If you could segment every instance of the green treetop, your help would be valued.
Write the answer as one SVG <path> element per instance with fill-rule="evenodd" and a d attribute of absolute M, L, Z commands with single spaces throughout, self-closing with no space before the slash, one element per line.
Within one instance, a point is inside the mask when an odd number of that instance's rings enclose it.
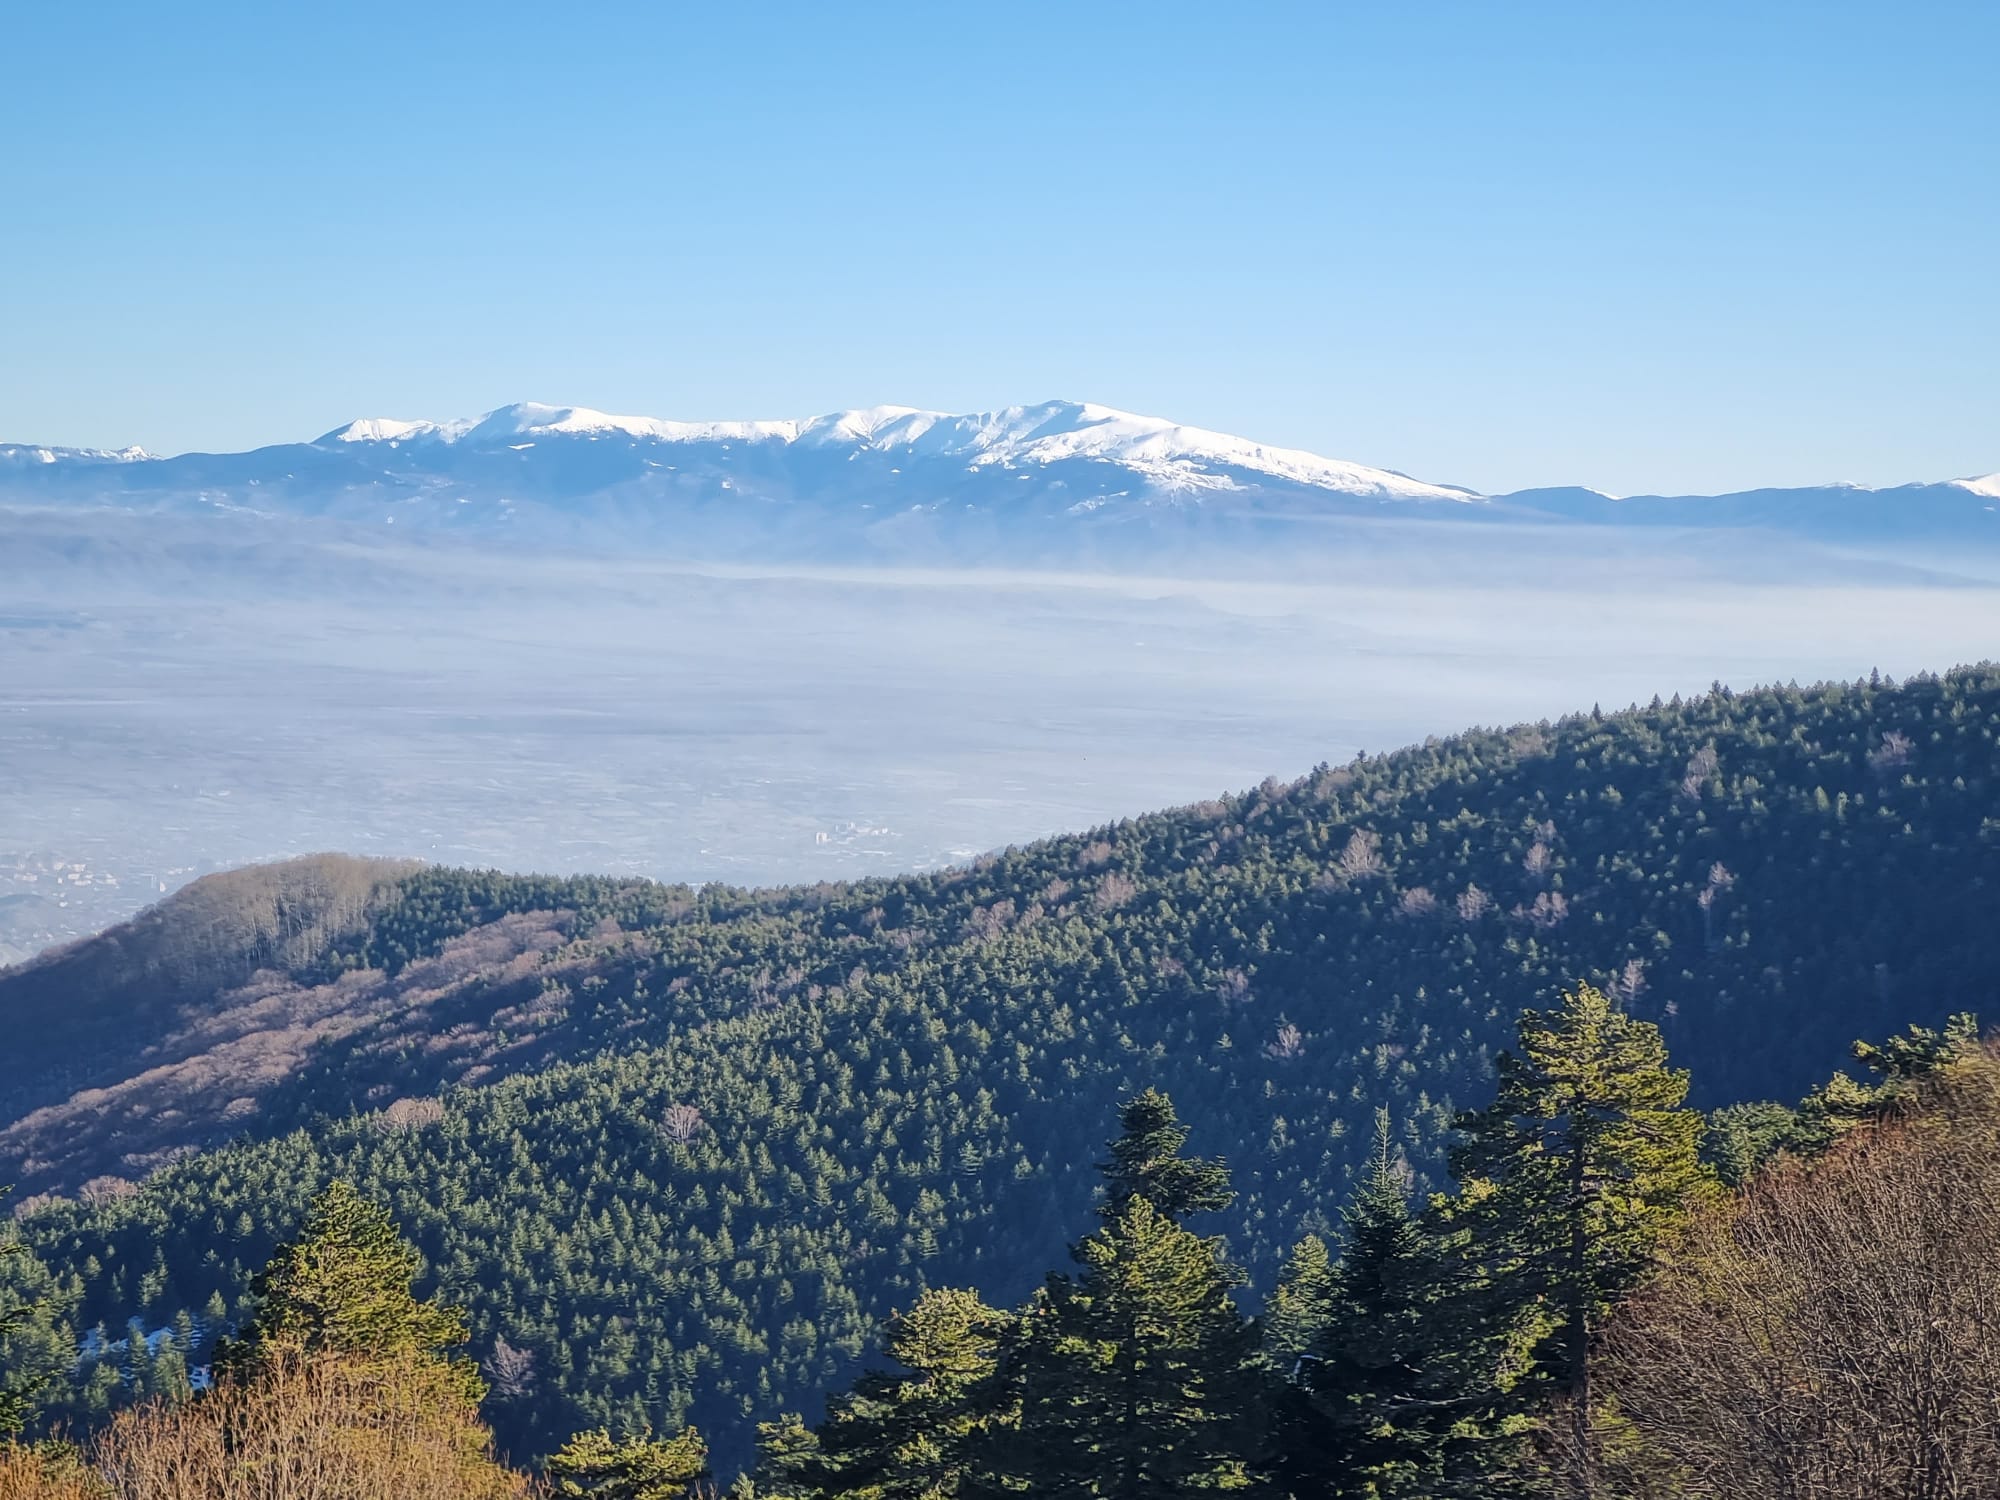
<path fill-rule="evenodd" d="M 986 1306 L 974 1292 L 942 1289 L 925 1293 L 912 1309 L 889 1320 L 887 1353 L 910 1372 L 906 1375 L 878 1372 L 864 1376 L 848 1393 L 834 1398 L 818 1431 L 819 1461 L 805 1465 L 820 1495 L 882 1500 L 945 1500 L 957 1494 L 969 1468 L 972 1449 L 991 1428 L 1009 1420 L 993 1389 L 1001 1349 L 1012 1333 L 1015 1318 Z"/>
<path fill-rule="evenodd" d="M 1266 1358 L 1280 1375 L 1291 1374 L 1299 1359 L 1310 1351 L 1326 1326 L 1333 1281 L 1333 1261 L 1324 1242 L 1317 1236 L 1308 1234 L 1293 1249 L 1265 1306 L 1262 1322 L 1263 1346 Z"/>
<path fill-rule="evenodd" d="M 410 1288 L 422 1264 L 419 1254 L 398 1235 L 386 1211 L 338 1181 L 313 1200 L 299 1237 L 281 1246 L 250 1284 L 257 1310 L 240 1335 L 223 1349 L 217 1363 L 224 1369 L 253 1368 L 277 1354 L 377 1359 L 404 1356 L 438 1356 L 467 1339 L 466 1318 L 460 1309 L 417 1299 Z M 452 1359 L 472 1400 L 481 1399 L 485 1388 L 469 1361 Z"/>
<path fill-rule="evenodd" d="M 708 1475 L 707 1448 L 699 1433 L 691 1427 L 668 1439 L 636 1438 L 620 1442 L 602 1428 L 577 1434 L 548 1461 L 547 1472 L 552 1494 L 562 1500 L 676 1500 Z"/>
<path fill-rule="evenodd" d="M 69 1365 L 75 1345 L 60 1329 L 52 1281 L 46 1270 L 12 1232 L 0 1236 L 0 1442 L 17 1436 L 37 1412 L 37 1396 Z M 8 1190 L 0 1189 L 0 1199 Z"/>
<path fill-rule="evenodd" d="M 757 1460 L 754 1472 L 739 1479 L 731 1494 L 741 1494 L 745 1500 L 811 1500 L 820 1493 L 813 1477 L 817 1467 L 819 1448 L 817 1435 L 797 1414 L 787 1412 L 777 1420 L 757 1423 Z"/>
<path fill-rule="evenodd" d="M 1437 1496 L 1480 1492 L 1492 1457 L 1490 1410 L 1495 1350 L 1478 1321 L 1461 1315 L 1439 1241 L 1411 1209 L 1404 1165 L 1395 1150 L 1387 1110 L 1379 1110 L 1368 1173 L 1342 1216 L 1343 1253 L 1328 1275 L 1320 1329 L 1297 1366 L 1296 1389 L 1280 1402 L 1280 1469 L 1292 1493 L 1354 1500 L 1430 1500 Z"/>
<path fill-rule="evenodd" d="M 1133 1194 L 1072 1252 L 1081 1269 L 1075 1276 L 1055 1276 L 1029 1310 L 1017 1375 L 1022 1414 L 1003 1463 L 1013 1484 L 1040 1500 L 1156 1500 L 1245 1486 L 1249 1477 L 1248 1411 L 1262 1382 L 1252 1334 L 1229 1293 L 1242 1276 L 1222 1258 L 1220 1245 L 1181 1228 L 1143 1196 Z"/>
<path fill-rule="evenodd" d="M 1125 1102 L 1119 1112 L 1122 1134 L 1110 1144 L 1110 1161 L 1098 1164 L 1105 1178 L 1104 1199 L 1099 1211 L 1106 1220 L 1117 1219 L 1132 1196 L 1144 1197 L 1164 1217 L 1177 1224 L 1191 1213 L 1226 1209 L 1234 1200 L 1228 1170 L 1223 1162 L 1181 1156 L 1189 1131 L 1180 1123 L 1170 1098 L 1156 1089 L 1148 1088 Z"/>

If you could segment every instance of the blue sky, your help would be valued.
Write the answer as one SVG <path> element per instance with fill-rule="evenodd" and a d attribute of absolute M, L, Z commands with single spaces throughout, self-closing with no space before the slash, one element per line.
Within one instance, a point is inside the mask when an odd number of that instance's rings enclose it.
<path fill-rule="evenodd" d="M 222 449 L 311 436 L 357 415 L 455 416 L 526 398 L 685 418 L 795 415 L 888 401 L 963 410 L 1062 396 L 1103 402 L 1490 490 L 1575 481 L 1623 493 L 1846 479 L 1881 483 L 2000 470 L 2000 111 L 1992 88 L 2000 5 L 1818 4 L 920 5 L 218 5 L 40 5 L 9 14 L 0 120 L 0 440 Z"/>

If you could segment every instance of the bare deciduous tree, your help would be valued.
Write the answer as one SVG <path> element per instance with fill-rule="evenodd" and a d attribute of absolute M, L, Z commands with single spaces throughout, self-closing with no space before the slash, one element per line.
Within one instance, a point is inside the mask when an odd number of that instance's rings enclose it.
<path fill-rule="evenodd" d="M 405 1098 L 394 1101 L 377 1115 L 378 1128 L 388 1131 L 404 1131 L 418 1129 L 441 1122 L 445 1116 L 444 1104 L 436 1098 Z"/>
<path fill-rule="evenodd" d="M 1103 912 L 1117 909 L 1129 903 L 1138 894 L 1138 886 L 1131 878 L 1117 871 L 1106 873 L 1099 879 L 1093 892 L 1092 901 L 1097 910 Z"/>
<path fill-rule="evenodd" d="M 1892 730 L 1884 733 L 1880 743 L 1867 757 L 1870 768 L 1879 776 L 1886 776 L 1909 765 L 1913 757 L 1914 742 L 1900 731 Z"/>
<path fill-rule="evenodd" d="M 667 1108 L 662 1117 L 661 1128 L 668 1138 L 680 1144 L 688 1144 L 703 1130 L 705 1123 L 701 1112 L 698 1108 L 683 1102 L 677 1102 Z"/>
<path fill-rule="evenodd" d="M 965 923 L 966 936 L 978 941 L 989 942 L 1002 936 L 1013 925 L 1016 915 L 1016 903 L 1010 899 L 1003 899 L 987 906 L 975 908 Z"/>
<path fill-rule="evenodd" d="M 1437 907 L 1436 897 L 1428 887 L 1416 886 L 1402 892 L 1398 900 L 1397 909 L 1399 915 L 1406 918 L 1419 918 L 1433 914 Z"/>
<path fill-rule="evenodd" d="M 1541 885 L 1546 882 L 1553 867 L 1553 852 L 1547 843 L 1537 840 L 1524 854 L 1522 862 L 1523 869 L 1531 881 Z"/>
<path fill-rule="evenodd" d="M 1251 980 L 1243 970 L 1231 968 L 1223 973 L 1216 985 L 1216 993 L 1225 1004 L 1233 1005 L 1247 1002 L 1252 996 Z"/>
<path fill-rule="evenodd" d="M 1785 1162 L 1755 1181 L 1739 1201 L 1699 1218 L 1689 1243 L 1613 1323 L 1603 1348 L 1606 1384 L 1649 1461 L 1670 1471 L 1674 1495 L 1694 1500 L 1971 1500 L 1992 1495 L 2000 1464 L 2000 1058 L 1989 1052 L 1950 1071 L 1920 1113 L 1856 1131 L 1819 1162 Z"/>
<path fill-rule="evenodd" d="M 1629 959 L 1609 986 L 1609 992 L 1628 1010 L 1647 987 L 1644 961 L 1637 958 Z"/>
<path fill-rule="evenodd" d="M 1569 913 L 1568 901 L 1563 893 L 1545 891 L 1538 894 L 1533 904 L 1529 906 L 1516 906 L 1511 914 L 1518 919 L 1524 920 L 1539 930 L 1551 930 L 1565 921 Z"/>
<path fill-rule="evenodd" d="M 1714 775 L 1719 766 L 1719 758 L 1713 746 L 1707 746 L 1697 751 L 1688 761 L 1680 788 L 1681 795 L 1689 801 L 1699 801 L 1706 781 Z"/>
<path fill-rule="evenodd" d="M 536 1360 L 533 1351 L 514 1347 L 503 1337 L 496 1337 L 492 1351 L 482 1363 L 482 1369 L 487 1376 L 495 1393 L 506 1399 L 521 1399 L 533 1393 L 536 1385 Z"/>
<path fill-rule="evenodd" d="M 1355 829 L 1335 864 L 1338 870 L 1348 881 L 1358 881 L 1385 874 L 1386 866 L 1380 854 L 1380 836 L 1369 830 Z"/>
<path fill-rule="evenodd" d="M 1305 1049 L 1303 1035 L 1296 1025 L 1286 1022 L 1279 1026 L 1272 1040 L 1264 1046 L 1265 1055 L 1274 1059 L 1289 1060 L 1303 1056 Z"/>
<path fill-rule="evenodd" d="M 1489 894 L 1475 884 L 1471 884 L 1455 900 L 1455 906 L 1459 919 L 1469 923 L 1478 921 L 1492 911 L 1494 903 Z"/>
<path fill-rule="evenodd" d="M 114 1175 L 101 1175 L 86 1181 L 79 1190 L 79 1198 L 95 1207 L 137 1194 L 137 1186 L 125 1178 Z"/>

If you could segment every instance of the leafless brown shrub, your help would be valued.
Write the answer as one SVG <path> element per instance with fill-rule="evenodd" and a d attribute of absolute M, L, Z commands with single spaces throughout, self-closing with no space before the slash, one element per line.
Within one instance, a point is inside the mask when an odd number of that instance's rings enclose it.
<path fill-rule="evenodd" d="M 1428 887 L 1418 886 L 1403 891 L 1398 899 L 1397 908 L 1398 915 L 1411 919 L 1429 916 L 1435 912 L 1438 904 L 1434 893 Z"/>
<path fill-rule="evenodd" d="M 0 1498 L 18 1500 L 321 1500 L 526 1500 L 528 1481 L 494 1461 L 490 1437 L 448 1370 L 431 1362 L 349 1364 L 321 1361 L 277 1367 L 251 1383 L 229 1383 L 198 1397 L 177 1402 L 156 1401 L 120 1412 L 84 1453 L 85 1461 L 56 1483 L 8 1491 L 0 1478 Z"/>
<path fill-rule="evenodd" d="M 376 1120 L 379 1129 L 392 1132 L 415 1130 L 442 1122 L 445 1116 L 444 1104 L 436 1098 L 402 1098 L 393 1102 L 380 1112 Z"/>
<path fill-rule="evenodd" d="M 1083 848 L 1076 857 L 1077 869 L 1086 870 L 1096 868 L 1108 862 L 1114 852 L 1112 844 L 1103 840 L 1096 840 Z"/>
<path fill-rule="evenodd" d="M 0 1500 L 108 1500 L 109 1494 L 95 1473 L 73 1455 L 39 1452 L 33 1448 L 11 1444 L 0 1444 Z"/>
<path fill-rule="evenodd" d="M 1614 1322 L 1602 1350 L 1605 1382 L 1624 1424 L 1675 1472 L 1676 1493 L 1694 1500 L 1972 1500 L 1993 1495 L 2000 1470 L 2000 1056 L 1991 1052 L 1956 1067 L 1905 1117 L 1856 1131 L 1818 1162 L 1787 1162 L 1757 1179 L 1738 1200 L 1697 1220 L 1687 1245 Z"/>

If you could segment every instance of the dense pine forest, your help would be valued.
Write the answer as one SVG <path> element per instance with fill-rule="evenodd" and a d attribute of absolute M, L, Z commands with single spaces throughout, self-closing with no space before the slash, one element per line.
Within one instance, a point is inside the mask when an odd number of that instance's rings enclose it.
<path fill-rule="evenodd" d="M 242 930 L 171 930 L 174 994 L 102 1060 L 122 1073 L 21 1083 L 0 1175 L 21 1185 L 20 1248 L 0 1274 L 35 1315 L 8 1335 L 11 1361 L 48 1370 L 86 1356 L 40 1403 L 51 1419 L 84 1423 L 215 1363 L 270 1302 L 253 1282 L 333 1183 L 388 1213 L 422 1294 L 466 1310 L 464 1357 L 484 1370 L 481 1414 L 511 1459 L 532 1463 L 601 1428 L 610 1444 L 698 1429 L 718 1475 L 753 1467 L 757 1426 L 803 1453 L 775 1493 L 859 1492 L 827 1477 L 877 1396 L 840 1397 L 888 1337 L 924 1341 L 939 1317 L 1013 1388 L 936 1421 L 1018 1429 L 1089 1393 L 1065 1339 L 1022 1334 L 1013 1307 L 1089 1322 L 1096 1283 L 1173 1251 L 1222 1386 L 1376 1358 L 1324 1347 L 1344 1248 L 1378 1240 L 1476 1269 L 1405 1308 L 1412 1339 L 1442 1339 L 1435 1368 L 1474 1369 L 1431 1438 L 1488 1454 L 1542 1422 L 1536 1463 L 1561 1466 L 1546 1415 L 1589 1366 L 1547 1311 L 1573 1293 L 1594 1320 L 1635 1281 L 1657 1239 L 1701 1218 L 1708 1175 L 1735 1183 L 1779 1144 L 1813 1157 L 1867 1111 L 1835 1087 L 1801 1116 L 1759 1102 L 1803 1097 L 1847 1059 L 1847 1042 L 1992 1007 L 2000 946 L 1988 931 L 2000 864 L 2000 671 L 1977 667 L 1940 677 L 1729 693 L 1451 738 L 919 877 L 764 893 L 382 869 L 345 879 L 334 902 L 280 901 Z M 1621 1106 L 1671 1116 L 1653 1218 L 1561 1286 L 1498 1277 L 1492 1246 L 1523 1266 L 1550 1222 L 1509 1121 L 1533 1115 L 1523 1015 L 1589 993 L 1688 1070 L 1703 1123 L 1660 1087 Z M 0 979 L 0 1019 L 52 1056 L 70 1024 L 109 1035 L 103 996 L 65 990 L 79 973 L 143 993 L 157 969 L 130 932 L 46 961 Z M 1180 1210 L 1104 1165 L 1106 1132 L 1151 1088 L 1170 1098 L 1200 1164 L 1226 1171 Z M 1184 1487 L 1288 1483 L 1300 1494 L 1354 1458 L 1314 1460 L 1312 1433 L 1244 1448 L 1192 1439 Z M 1078 1471 L 1024 1477 L 980 1447 L 971 1488 L 1113 1494 Z M 250 1045 L 298 1049 L 299 1067 L 251 1067 Z M 229 1017 L 233 1050 L 182 1043 Z M 1070 1452 L 1077 1440 L 1050 1427 L 1036 1451 Z M 899 1479 L 880 1493 L 957 1493 L 945 1488 Z M 1261 1330 L 1229 1320 L 1271 1298 Z"/>

